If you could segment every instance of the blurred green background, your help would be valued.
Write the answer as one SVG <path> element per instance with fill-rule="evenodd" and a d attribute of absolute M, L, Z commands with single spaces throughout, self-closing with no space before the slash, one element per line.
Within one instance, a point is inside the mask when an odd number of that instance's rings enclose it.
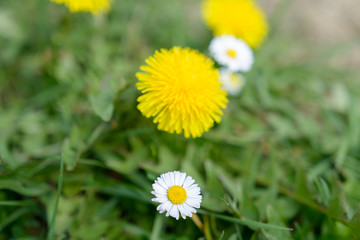
<path fill-rule="evenodd" d="M 113 1 L 112 9 L 108 14 L 95 16 L 87 13 L 72 14 L 65 7 L 46 0 L 27 0 L 0 1 L 0 239 L 213 239 L 267 239 L 272 240 L 301 239 L 360 239 L 360 81 L 355 70 L 334 67 L 331 60 L 360 43 L 356 39 L 328 47 L 315 45 L 300 32 L 296 34 L 284 30 L 291 1 L 280 1 L 268 16 L 272 31 L 263 47 L 256 51 L 256 61 L 252 71 L 246 74 L 247 84 L 240 96 L 231 98 L 221 123 L 198 139 L 186 139 L 182 136 L 157 131 L 156 126 L 136 109 L 138 92 L 135 87 L 135 74 L 146 58 L 159 48 L 169 48 L 175 45 L 193 47 L 206 54 L 212 34 L 201 21 L 200 1 L 186 0 L 173 0 Z M 203 203 L 198 215 L 204 227 L 197 227 L 191 219 L 177 221 L 159 214 L 151 200 L 151 183 L 162 173 L 173 170 L 183 171 L 194 177 L 202 189 Z M 58 194 L 58 184 L 62 184 L 61 194 Z M 60 169 L 62 158 L 65 169 Z"/>

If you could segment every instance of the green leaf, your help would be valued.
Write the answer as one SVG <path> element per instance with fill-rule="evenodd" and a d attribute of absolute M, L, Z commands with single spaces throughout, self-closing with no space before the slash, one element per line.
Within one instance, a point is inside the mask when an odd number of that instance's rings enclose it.
<path fill-rule="evenodd" d="M 214 165 L 212 161 L 210 160 L 205 160 L 204 167 L 205 167 L 206 177 L 206 187 L 207 191 L 208 191 L 215 195 L 222 196 L 224 195 L 224 189 L 222 185 L 219 181 L 216 174 L 216 169 L 220 169 L 221 167 Z"/>
<path fill-rule="evenodd" d="M 324 179 L 319 177 L 320 178 L 317 178 L 315 182 L 320 194 L 320 198 L 325 206 L 328 206 L 331 196 L 330 190 L 327 183 L 326 183 Z"/>
<path fill-rule="evenodd" d="M 332 190 L 331 196 L 329 200 L 328 210 L 327 211 L 333 215 L 338 217 L 341 218 L 342 218 L 347 215 L 346 210 L 345 212 L 346 207 L 346 203 L 344 199 L 343 192 L 342 188 L 343 188 L 342 184 L 335 179 L 333 179 Z"/>
<path fill-rule="evenodd" d="M 289 231 L 284 231 L 276 229 L 266 229 L 265 231 L 264 229 L 264 234 L 268 239 L 275 240 L 280 240 L 278 239 L 285 240 L 291 240 L 291 235 Z M 268 205 L 266 210 L 267 214 L 267 218 L 269 223 L 275 225 L 285 227 L 285 226 L 281 219 L 279 215 L 273 208 L 271 205 Z"/>
<path fill-rule="evenodd" d="M 290 220 L 294 218 L 299 212 L 300 206 L 295 200 L 285 197 L 281 196 L 277 198 L 274 204 L 274 207 L 279 215 L 285 220 Z"/>
<path fill-rule="evenodd" d="M 62 151 L 65 165 L 67 170 L 70 171 L 74 170 L 74 169 L 79 158 L 79 153 L 72 148 L 69 138 L 68 138 L 64 140 L 62 147 Z"/>
<path fill-rule="evenodd" d="M 140 162 L 141 166 L 142 167 L 148 171 L 154 172 L 158 174 L 165 173 L 163 172 L 173 171 L 174 169 L 178 169 L 179 163 L 179 159 L 169 148 L 164 145 L 160 145 L 158 151 L 159 164 L 154 164 L 154 162 L 151 162 L 146 159 L 146 161 L 142 161 Z"/>
<path fill-rule="evenodd" d="M 267 214 L 266 213 L 267 206 L 270 204 L 273 205 L 275 202 L 276 198 L 278 194 L 278 185 L 276 182 L 272 182 L 274 183 L 271 183 L 270 187 L 266 189 L 261 191 L 261 195 L 260 196 L 256 201 L 255 203 L 259 211 L 260 219 L 265 219 Z"/>
<path fill-rule="evenodd" d="M 354 215 L 350 221 L 351 228 L 352 227 L 353 227 L 358 235 L 360 236 L 360 204 L 357 210 Z"/>
<path fill-rule="evenodd" d="M 241 187 L 240 182 L 239 180 L 232 179 L 232 178 L 228 176 L 222 168 L 216 168 L 217 176 L 222 185 L 226 190 L 236 201 L 240 201 L 240 200 L 242 197 L 242 191 Z"/>
<path fill-rule="evenodd" d="M 308 189 L 307 182 L 306 174 L 305 172 L 302 168 L 298 168 L 296 172 L 296 194 L 305 198 L 306 199 L 311 199 L 312 194 L 311 193 Z"/>
<path fill-rule="evenodd" d="M 90 94 L 89 96 L 89 100 L 92 108 L 95 114 L 100 117 L 103 121 L 107 122 L 111 119 L 113 112 L 114 108 L 113 99 L 108 96 L 98 95 Z"/>
<path fill-rule="evenodd" d="M 33 201 L 29 200 L 18 201 L 14 200 L 10 200 L 8 201 L 0 201 L 0 207 L 1 205 L 4 206 L 26 206 L 36 204 Z"/>
<path fill-rule="evenodd" d="M 29 212 L 30 212 L 30 208 L 26 207 L 21 207 L 23 208 L 20 208 L 15 211 L 2 222 L 0 224 L 0 232 L 7 226 L 11 224 L 11 223 L 15 221 L 23 215 Z"/>
<path fill-rule="evenodd" d="M 144 145 L 144 144 L 139 138 L 135 137 L 131 137 L 129 140 L 132 148 L 131 152 L 124 156 L 125 158 L 126 159 L 121 158 L 118 156 L 114 154 L 106 153 L 102 154 L 101 157 L 105 162 L 106 166 L 111 169 L 120 173 L 127 174 L 132 174 L 136 169 L 141 161 L 146 158 L 147 150 L 147 149 Z"/>
<path fill-rule="evenodd" d="M 12 170 L 16 169 L 19 165 L 19 163 L 17 163 L 13 157 L 11 152 L 9 150 L 6 142 L 4 139 L 0 138 L 0 156 L 2 161 L 4 161 L 7 166 L 10 170 Z"/>
<path fill-rule="evenodd" d="M 130 185 L 119 185 L 121 186 L 111 187 L 103 187 L 99 189 L 98 190 L 105 194 L 106 194 L 123 198 L 128 198 L 138 200 L 147 203 L 152 203 L 150 195 L 139 189 Z"/>
<path fill-rule="evenodd" d="M 37 183 L 30 181 L 26 181 L 26 183 L 22 181 L 18 180 L 0 180 L 0 189 L 5 189 L 13 191 L 26 196 L 39 196 L 48 192 L 49 191 L 49 187 L 44 183 Z"/>
<path fill-rule="evenodd" d="M 104 121 L 106 122 L 110 121 L 115 107 L 114 105 L 114 101 L 116 94 L 121 88 L 125 87 L 125 82 L 114 78 L 104 79 L 104 80 L 100 82 L 94 82 L 93 86 L 93 91 L 89 93 L 88 98 L 93 111 L 98 116 Z"/>
<path fill-rule="evenodd" d="M 101 157 L 105 163 L 106 166 L 110 169 L 120 173 L 127 174 L 134 172 L 137 166 L 138 161 L 140 160 L 136 155 L 132 154 L 128 156 L 125 160 L 113 154 L 102 154 Z"/>
<path fill-rule="evenodd" d="M 344 164 L 346 159 L 349 146 L 347 139 L 343 139 L 337 152 L 335 158 L 335 164 L 337 168 L 337 169 L 342 170 L 342 168 Z"/>
<path fill-rule="evenodd" d="M 241 216 L 243 216 L 248 219 L 256 221 L 259 220 L 259 215 L 260 217 L 259 211 L 257 207 L 254 202 L 250 199 L 248 195 L 245 193 L 243 196 L 242 200 L 240 203 L 240 210 Z"/>
<path fill-rule="evenodd" d="M 210 194 L 211 193 L 203 192 L 202 193 L 203 198 L 201 204 L 203 208 L 205 208 L 214 212 L 221 212 L 225 211 L 226 207 L 223 199 L 220 198 Z"/>

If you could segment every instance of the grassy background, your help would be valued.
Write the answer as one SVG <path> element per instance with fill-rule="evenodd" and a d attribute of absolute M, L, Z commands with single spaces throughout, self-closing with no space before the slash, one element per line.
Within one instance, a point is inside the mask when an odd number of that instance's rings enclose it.
<path fill-rule="evenodd" d="M 351 47 L 352 41 L 329 48 L 313 46 L 297 35 L 290 36 L 281 31 L 282 18 L 286 12 L 287 1 L 280 5 L 270 18 L 272 32 L 263 47 L 256 52 L 256 62 L 252 71 L 246 75 L 248 82 L 240 96 L 231 98 L 222 122 L 199 139 L 190 139 L 157 131 L 151 120 L 142 116 L 136 108 L 136 99 L 139 94 L 134 85 L 136 81 L 134 75 L 146 57 L 152 54 L 155 49 L 168 48 L 174 45 L 189 46 L 206 53 L 211 34 L 201 22 L 199 1 L 188 0 L 176 1 L 151 0 L 141 1 L 114 1 L 112 11 L 107 15 L 93 17 L 86 13 L 72 14 L 64 7 L 44 0 L 32 1 L 0 1 L 0 239 L 123 239 L 337 239 L 359 239 L 360 233 L 360 124 L 360 84 L 354 72 L 334 68 L 328 64 L 332 57 Z M 198 215 L 203 226 L 199 227 L 190 219 L 176 221 L 159 214 L 151 200 L 151 184 L 159 174 L 172 170 L 185 171 L 196 179 L 202 189 L 204 200 Z M 62 183 L 62 192 L 58 194 L 58 183 Z M 61 158 L 64 164 L 64 171 L 60 169 Z M 278 227 L 294 229 L 289 231 Z"/>

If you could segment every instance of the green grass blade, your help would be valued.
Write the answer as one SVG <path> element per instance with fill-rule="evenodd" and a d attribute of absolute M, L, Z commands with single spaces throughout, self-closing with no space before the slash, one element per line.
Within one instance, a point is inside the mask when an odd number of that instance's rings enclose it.
<path fill-rule="evenodd" d="M 53 237 L 55 223 L 56 215 L 58 207 L 59 200 L 62 188 L 63 182 L 63 176 L 64 166 L 63 155 L 61 154 L 60 168 L 60 172 L 59 176 L 57 193 L 56 198 L 55 206 L 49 229 L 47 237 L 47 240 L 51 240 Z"/>
<path fill-rule="evenodd" d="M 33 204 L 33 202 L 31 201 L 26 200 L 24 201 L 8 200 L 10 201 L 0 201 L 0 206 L 28 206 Z"/>
<path fill-rule="evenodd" d="M 2 222 L 0 224 L 0 232 L 7 226 L 9 225 L 17 219 L 23 215 L 30 211 L 31 210 L 27 207 L 23 207 L 25 208 L 21 208 L 12 213 L 9 217 Z"/>
<path fill-rule="evenodd" d="M 199 210 L 199 213 L 206 214 L 216 217 L 216 218 L 231 222 L 240 224 L 245 225 L 249 227 L 257 228 L 270 229 L 277 229 L 282 230 L 291 231 L 294 229 L 274 225 L 270 224 L 253 221 L 252 220 L 242 219 L 232 217 L 220 214 L 214 213 L 209 212 L 205 210 Z"/>

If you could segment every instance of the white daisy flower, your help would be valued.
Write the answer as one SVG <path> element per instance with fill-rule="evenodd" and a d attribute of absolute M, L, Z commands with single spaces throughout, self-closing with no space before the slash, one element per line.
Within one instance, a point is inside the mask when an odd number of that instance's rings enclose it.
<path fill-rule="evenodd" d="M 157 208 L 160 213 L 167 212 L 165 216 L 172 216 L 178 220 L 180 215 L 185 220 L 186 216 L 191 217 L 192 213 L 196 213 L 195 208 L 200 208 L 202 197 L 200 193 L 200 188 L 198 184 L 194 184 L 195 180 L 190 176 L 186 176 L 186 173 L 183 173 L 176 171 L 162 174 L 155 182 L 152 186 L 154 190 L 152 193 L 157 197 L 151 200 L 156 202 L 161 203 Z"/>
<path fill-rule="evenodd" d="M 230 35 L 223 35 L 214 38 L 211 42 L 209 46 L 209 50 L 211 55 L 220 65 L 224 65 L 232 71 L 239 71 L 246 72 L 250 70 L 253 64 L 254 60 L 253 53 L 251 49 L 243 40 L 239 39 L 234 36 Z"/>
<path fill-rule="evenodd" d="M 221 87 L 226 90 L 229 94 L 234 96 L 239 94 L 241 91 L 246 82 L 244 76 L 241 74 L 233 72 L 227 69 L 222 68 L 222 69 L 219 70 L 220 76 L 219 81 L 223 83 Z"/>

